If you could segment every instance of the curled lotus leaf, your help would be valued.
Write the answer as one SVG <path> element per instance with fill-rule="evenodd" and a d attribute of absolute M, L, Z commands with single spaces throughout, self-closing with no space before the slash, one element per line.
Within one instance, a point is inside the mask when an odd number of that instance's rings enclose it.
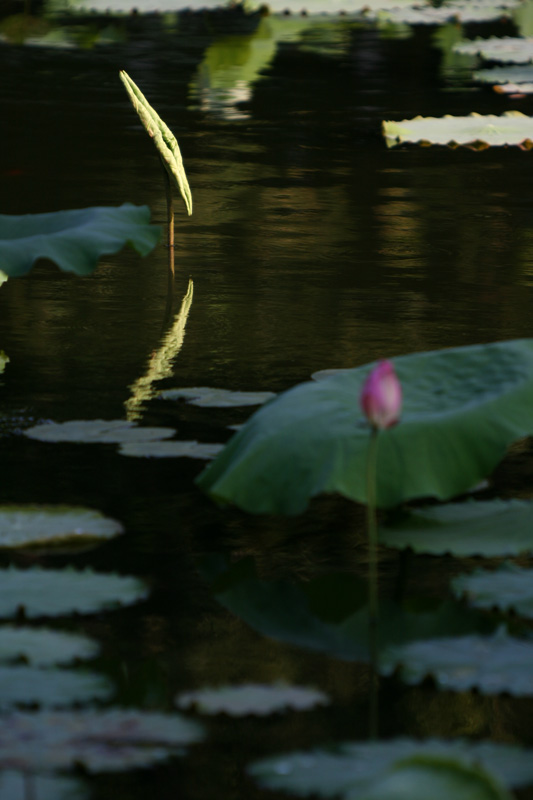
<path fill-rule="evenodd" d="M 137 442 L 122 444 L 119 451 L 122 455 L 138 457 L 172 458 L 183 457 L 187 457 L 205 460 L 212 460 L 223 449 L 224 445 L 212 443 L 200 443 L 196 441 L 179 441 L 173 440 L 171 441 Z"/>
<path fill-rule="evenodd" d="M 533 118 L 516 111 L 508 111 L 500 115 L 482 115 L 475 113 L 462 117 L 449 115 L 439 118 L 418 116 L 413 119 L 383 122 L 383 133 L 389 147 L 404 143 L 425 143 L 443 145 L 493 146 L 518 145 L 525 147 L 533 146 Z"/>
<path fill-rule="evenodd" d="M 99 653 L 99 646 L 97 642 L 85 636 L 45 628 L 15 627 L 5 625 L 0 628 L 0 662 L 7 662 L 22 659 L 32 666 L 45 667 L 52 666 L 56 664 L 66 664 L 77 660 L 94 658 Z"/>
<path fill-rule="evenodd" d="M 99 443 L 115 443 L 152 441 L 168 438 L 175 434 L 175 430 L 171 428 L 159 427 L 137 427 L 133 421 L 121 420 L 106 421 L 102 420 L 76 420 L 61 423 L 49 422 L 37 425 L 25 430 L 24 434 L 30 438 L 48 442 Z"/>
<path fill-rule="evenodd" d="M 314 689 L 296 686 L 248 684 L 236 686 L 224 686 L 183 693 L 176 698 L 177 706 L 182 709 L 188 709 L 192 708 L 207 714 L 217 714 L 224 713 L 235 717 L 251 715 L 265 716 L 272 713 L 283 712 L 290 710 L 307 710 L 328 703 L 328 698 L 324 693 Z"/>
<path fill-rule="evenodd" d="M 507 611 L 513 611 L 520 615 L 529 619 L 533 619 L 533 569 L 522 568 L 509 563 L 501 566 L 495 570 L 479 569 L 467 575 L 458 575 L 452 582 L 452 588 L 458 596 L 465 596 L 472 607 L 487 609 L 498 608 Z"/>
<path fill-rule="evenodd" d="M 35 705 L 53 707 L 60 707 L 97 700 L 101 701 L 108 700 L 113 692 L 113 685 L 105 676 L 95 673 L 65 669 L 43 669 L 27 666 L 0 666 L 0 709 L 10 708 L 17 705 Z"/>
<path fill-rule="evenodd" d="M 87 275 L 94 271 L 101 256 L 114 254 L 129 243 L 140 255 L 147 255 L 157 244 L 161 231 L 160 227 L 149 224 L 151 210 L 146 206 L 136 206 L 126 203 L 119 207 L 96 207 L 22 216 L 0 215 L 0 269 L 9 276 L 20 276 L 28 273 L 38 259 L 50 259 L 65 272 L 73 272 L 79 275 Z"/>
<path fill-rule="evenodd" d="M 533 38 L 509 37 L 491 37 L 487 39 L 477 39 L 473 41 L 458 42 L 453 49 L 457 53 L 465 55 L 478 55 L 487 60 L 496 61 L 506 63 L 528 63 L 533 61 Z"/>
<path fill-rule="evenodd" d="M 95 539 L 109 539 L 123 532 L 123 526 L 117 521 L 106 517 L 97 511 L 81 507 L 26 505 L 22 506 L 0 506 L 0 548 L 16 548 L 47 544 L 80 543 Z"/>
<path fill-rule="evenodd" d="M 191 404 L 204 407 L 231 407 L 254 406 L 261 405 L 277 396 L 272 392 L 255 392 L 233 391 L 221 389 L 215 389 L 207 387 L 192 387 L 187 388 L 163 390 L 159 392 L 158 397 L 167 400 L 176 400 L 183 399 Z"/>

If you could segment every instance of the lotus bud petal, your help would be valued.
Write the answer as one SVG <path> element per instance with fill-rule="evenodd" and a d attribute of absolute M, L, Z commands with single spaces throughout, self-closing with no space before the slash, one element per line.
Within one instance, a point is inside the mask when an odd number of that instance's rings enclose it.
<path fill-rule="evenodd" d="M 363 386 L 360 398 L 361 407 L 368 420 L 373 427 L 379 430 L 390 428 L 399 421 L 402 403 L 402 387 L 391 362 L 387 360 L 381 360 L 368 376 Z"/>

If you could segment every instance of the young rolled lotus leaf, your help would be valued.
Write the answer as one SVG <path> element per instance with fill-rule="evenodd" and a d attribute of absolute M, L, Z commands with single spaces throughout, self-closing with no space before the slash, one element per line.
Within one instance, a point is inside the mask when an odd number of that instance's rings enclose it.
<path fill-rule="evenodd" d="M 263 787 L 302 796 L 310 795 L 323 797 L 354 796 L 364 798 L 366 791 L 371 791 L 390 770 L 409 759 L 430 758 L 450 759 L 467 768 L 478 767 L 491 773 L 504 787 L 517 788 L 529 785 L 533 780 L 533 751 L 514 745 L 458 739 L 446 741 L 436 739 L 423 741 L 402 738 L 393 740 L 358 743 L 340 743 L 325 750 L 294 752 L 267 758 L 252 764 L 248 771 Z M 445 798 L 454 797 L 453 792 Z M 431 793 L 425 797 L 435 796 Z"/>
<path fill-rule="evenodd" d="M 138 457 L 172 458 L 183 457 L 187 457 L 204 460 L 212 460 L 223 449 L 224 445 L 212 443 L 200 443 L 196 441 L 179 441 L 173 440 L 170 441 L 137 442 L 122 444 L 119 451 L 122 455 Z"/>
<path fill-rule="evenodd" d="M 435 497 L 444 500 L 465 492 L 489 475 L 503 457 L 509 444 L 533 431 L 533 340 L 527 339 L 407 355 L 393 360 L 404 394 L 401 423 L 380 435 L 377 476 L 377 505 L 386 509 L 416 498 Z M 299 514 L 305 509 L 311 498 L 323 492 L 339 494 L 362 503 L 367 503 L 366 466 L 370 429 L 357 405 L 364 381 L 374 364 L 349 370 L 319 381 L 304 383 L 288 391 L 256 411 L 215 460 L 201 474 L 196 482 L 218 502 L 232 503 L 249 512 Z"/>
<path fill-rule="evenodd" d="M 70 568 L 61 570 L 49 570 L 38 567 L 22 570 L 13 567 L 0 570 L 0 617 L 4 619 L 14 617 L 22 611 L 27 619 L 73 614 L 95 613 L 99 611 L 112 609 L 144 600 L 149 592 L 145 583 L 137 578 L 109 573 L 98 573 L 88 569 L 81 571 Z"/>
<path fill-rule="evenodd" d="M 5 625 L 0 627 L 0 662 L 8 662 L 23 659 L 32 666 L 39 667 L 47 667 L 59 664 L 67 664 L 77 660 L 87 660 L 95 657 L 99 651 L 99 644 L 88 637 L 44 628 L 14 627 Z"/>
<path fill-rule="evenodd" d="M 533 570 L 516 566 L 511 563 L 507 563 L 494 570 L 479 569 L 467 575 L 460 575 L 452 580 L 452 588 L 457 596 L 465 595 L 470 605 L 479 608 L 487 609 L 496 608 L 508 611 L 513 611 L 519 615 L 529 619 L 533 619 Z"/>
<path fill-rule="evenodd" d="M 29 775 L 13 770 L 3 770 L 0 774 L 0 796 L 6 800 L 22 800 L 28 796 L 28 781 L 30 783 L 34 796 L 38 800 L 89 800 L 89 788 L 81 781 L 76 779 L 56 776 Z"/>
<path fill-rule="evenodd" d="M 150 224 L 150 209 L 146 206 L 136 206 L 126 203 L 119 207 L 98 207 L 18 216 L 0 215 L 0 269 L 9 276 L 19 276 L 27 274 L 38 259 L 48 259 L 54 262 L 61 270 L 83 276 L 93 272 L 101 256 L 113 254 L 129 244 L 141 255 L 147 255 L 157 244 L 161 231 L 159 227 Z"/>
<path fill-rule="evenodd" d="M 261 405 L 277 396 L 272 392 L 255 392 L 233 391 L 221 389 L 215 389 L 207 387 L 195 387 L 193 388 L 170 389 L 160 391 L 157 396 L 162 399 L 169 400 L 176 400 L 183 399 L 191 404 L 203 407 L 236 407 Z"/>
<path fill-rule="evenodd" d="M 454 51 L 461 54 L 470 55 L 479 55 L 488 60 L 506 63 L 520 63 L 524 64 L 533 61 L 533 38 L 507 37 L 491 37 L 487 39 L 477 39 L 473 41 L 460 42 L 454 46 Z"/>
<path fill-rule="evenodd" d="M 432 677 L 441 689 L 456 691 L 468 691 L 476 689 L 479 693 L 490 695 L 507 693 L 516 696 L 533 696 L 533 675 L 530 667 L 533 662 L 533 642 L 509 637 L 503 628 L 490 637 L 474 635 L 459 637 L 450 637 L 409 643 L 385 649 L 380 655 L 380 671 L 382 675 L 398 674 L 402 681 L 416 685 L 428 677 Z"/>
<path fill-rule="evenodd" d="M 251 715 L 265 716 L 274 713 L 284 712 L 292 710 L 298 711 L 311 709 L 319 705 L 324 705 L 329 702 L 327 696 L 322 692 L 313 689 L 295 686 L 250 684 L 235 686 L 226 686 L 183 693 L 176 698 L 176 705 L 183 710 L 193 709 L 206 714 L 218 714 L 223 713 L 236 717 Z"/>
<path fill-rule="evenodd" d="M 74 544 L 82 544 L 95 539 L 109 539 L 123 532 L 123 526 L 117 521 L 106 517 L 97 511 L 81 507 L 25 505 L 23 506 L 0 506 L 0 548 L 11 548 L 32 547 L 44 544 L 55 545 Z"/>
<path fill-rule="evenodd" d="M 95 673 L 75 671 L 64 669 L 43 669 L 27 666 L 0 666 L 0 709 L 6 709 L 18 705 L 37 705 L 47 707 L 62 707 L 96 700 L 101 701 L 108 700 L 113 692 L 113 685 L 105 676 Z"/>
<path fill-rule="evenodd" d="M 406 511 L 392 524 L 381 526 L 379 530 L 380 543 L 399 549 L 409 548 L 418 553 L 441 555 L 448 553 L 458 557 L 473 556 L 513 556 L 533 551 L 533 502 L 518 499 L 504 500 L 496 498 L 486 501 L 470 501 L 440 505 L 434 505 Z"/>
<path fill-rule="evenodd" d="M 176 431 L 172 428 L 158 427 L 137 427 L 133 421 L 121 420 L 106 421 L 102 420 L 74 420 L 62 423 L 48 422 L 34 426 L 23 431 L 24 435 L 40 441 L 53 442 L 98 443 L 116 443 L 152 441 L 168 438 L 174 435 Z"/>
<path fill-rule="evenodd" d="M 81 765 L 90 772 L 114 771 L 144 767 L 182 753 L 184 746 L 200 741 L 203 737 L 203 730 L 200 725 L 177 714 L 152 713 L 133 710 L 88 710 L 29 713 L 11 713 L 0 717 L 0 770 L 6 768 L 29 772 L 43 773 L 69 769 Z"/>
<path fill-rule="evenodd" d="M 518 145 L 526 149 L 533 146 L 533 118 L 525 115 L 518 111 L 508 111 L 500 115 L 481 115 L 474 112 L 468 116 L 458 117 L 447 115 L 441 118 L 424 117 L 420 116 L 411 119 L 383 122 L 383 131 L 388 147 L 406 143 L 423 143 L 454 146 L 463 145 L 484 147 L 510 145 Z"/>

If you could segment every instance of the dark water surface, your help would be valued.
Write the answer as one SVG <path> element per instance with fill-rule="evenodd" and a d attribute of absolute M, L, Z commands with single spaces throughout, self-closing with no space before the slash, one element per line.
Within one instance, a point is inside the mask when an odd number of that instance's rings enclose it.
<path fill-rule="evenodd" d="M 102 259 L 95 274 L 82 280 L 41 262 L 27 278 L 9 280 L 0 290 L 0 346 L 11 359 L 0 379 L 3 448 L 0 502 L 68 502 L 92 506 L 124 522 L 127 536 L 74 560 L 75 565 L 147 576 L 153 589 L 150 599 L 139 607 L 90 619 L 81 626 L 104 643 L 101 665 L 117 682 L 117 703 L 169 710 L 176 692 L 220 683 L 282 680 L 319 686 L 333 696 L 331 709 L 262 720 L 214 721 L 209 739 L 188 758 L 152 771 L 91 780 L 94 800 L 157 798 L 267 798 L 244 774 L 244 765 L 256 756 L 366 735 L 366 670 L 264 639 L 217 605 L 195 571 L 196 556 L 224 546 L 237 555 L 254 555 L 265 574 L 308 576 L 339 567 L 365 572 L 365 549 L 351 528 L 360 522 L 358 512 L 325 501 L 302 520 L 260 520 L 214 509 L 192 484 L 201 462 L 125 458 L 106 445 L 49 445 L 27 440 L 17 432 L 34 421 L 134 417 L 144 424 L 174 425 L 180 437 L 222 442 L 230 435 L 224 425 L 243 420 L 246 414 L 166 404 L 150 399 L 156 389 L 169 386 L 212 386 L 230 389 L 281 391 L 325 368 L 355 366 L 376 358 L 429 349 L 531 336 L 533 314 L 533 187 L 530 153 L 514 148 L 469 149 L 385 147 L 380 122 L 422 115 L 499 113 L 512 107 L 533 115 L 533 100 L 509 101 L 469 81 L 471 60 L 441 51 L 431 28 L 415 28 L 407 38 L 344 18 L 310 20 L 269 44 L 272 60 L 257 58 L 258 75 L 244 58 L 262 39 L 197 22 L 138 17 L 124 42 L 87 51 L 0 45 L 0 213 L 17 214 L 129 202 L 151 206 L 154 221 L 165 220 L 164 188 L 155 150 L 137 120 L 117 74 L 127 70 L 179 139 L 195 203 L 191 219 L 178 207 L 174 317 L 191 278 L 195 291 L 183 338 L 173 334 L 162 373 L 150 372 L 150 358 L 161 349 L 173 322 L 165 319 L 167 296 L 166 251 L 162 244 L 144 260 L 130 250 Z M 511 702 L 409 689 L 385 689 L 381 723 L 386 733 L 473 735 L 530 741 L 533 731 Z M 422 580 L 434 591 L 444 586 L 453 563 L 426 561 Z M 470 26 L 462 35 L 495 33 L 497 26 Z M 72 558 L 44 557 L 42 563 L 61 566 Z"/>

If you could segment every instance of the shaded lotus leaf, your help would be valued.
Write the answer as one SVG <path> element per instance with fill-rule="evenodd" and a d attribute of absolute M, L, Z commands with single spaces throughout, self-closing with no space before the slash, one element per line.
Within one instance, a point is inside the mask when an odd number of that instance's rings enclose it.
<path fill-rule="evenodd" d="M 195 441 L 173 441 L 136 442 L 128 443 L 121 445 L 119 451 L 122 455 L 140 457 L 155 457 L 159 458 L 178 457 L 188 457 L 208 460 L 212 459 L 223 449 L 224 445 L 220 444 L 202 443 Z"/>
<path fill-rule="evenodd" d="M 0 571 L 0 618 L 7 618 L 15 616 L 22 610 L 26 618 L 35 618 L 64 615 L 75 613 L 95 613 L 102 610 L 111 609 L 137 602 L 145 598 L 148 593 L 147 585 L 137 578 L 109 573 L 98 573 L 88 569 L 81 571 L 70 568 L 61 570 L 49 570 L 38 567 L 22 570 L 11 567 Z"/>
<path fill-rule="evenodd" d="M 31 783 L 34 796 L 37 800 L 89 800 L 89 789 L 82 781 L 72 778 L 51 776 L 33 775 L 29 779 Z M 23 773 L 12 770 L 3 770 L 0 774 L 0 796 L 5 800 L 25 800 L 28 796 L 28 776 Z"/>
<path fill-rule="evenodd" d="M 451 741 L 439 740 L 416 740 L 402 738 L 394 740 L 358 743 L 341 743 L 326 750 L 288 753 L 256 762 L 247 770 L 263 786 L 270 789 L 284 791 L 301 796 L 316 795 L 321 797 L 356 796 L 354 792 L 361 792 L 360 798 L 386 774 L 409 758 L 449 758 L 467 767 L 479 767 L 492 773 L 504 786 L 518 788 L 533 783 L 533 751 L 514 745 L 456 739 Z M 453 793 L 446 798 L 454 797 Z M 435 796 L 431 793 L 427 797 Z"/>
<path fill-rule="evenodd" d="M 519 567 L 509 563 L 503 565 L 495 570 L 477 570 L 467 575 L 461 575 L 453 579 L 451 586 L 458 596 L 466 595 L 469 604 L 475 607 L 484 609 L 497 608 L 508 611 L 512 610 L 524 617 L 533 618 L 533 570 Z"/>
<path fill-rule="evenodd" d="M 403 681 L 410 684 L 416 684 L 431 676 L 440 688 L 455 691 L 467 691 L 475 689 L 481 693 L 490 695 L 506 693 L 516 696 L 533 696 L 533 674 L 531 668 L 533 661 L 533 642 L 509 637 L 503 628 L 491 637 L 473 635 L 461 637 L 450 637 L 409 643 L 386 649 L 380 656 L 379 670 L 384 676 L 396 672 Z"/>
<path fill-rule="evenodd" d="M 380 507 L 391 507 L 416 498 L 431 496 L 445 500 L 464 492 L 489 475 L 503 457 L 509 444 L 532 431 L 533 377 L 533 340 L 519 340 L 401 356 L 393 361 L 403 388 L 404 401 L 401 422 L 394 427 L 380 433 L 377 475 L 377 500 Z M 358 502 L 366 503 L 366 466 L 370 429 L 359 407 L 359 395 L 372 364 L 352 369 L 319 381 L 304 383 L 282 394 L 255 412 L 219 455 L 201 474 L 196 483 L 217 501 L 234 504 L 249 512 L 296 514 L 303 512 L 311 498 L 323 492 L 336 492 Z"/>
<path fill-rule="evenodd" d="M 397 522 L 379 528 L 379 539 L 382 544 L 399 549 L 410 548 L 416 552 L 437 555 L 448 553 L 460 557 L 477 555 L 487 557 L 516 555 L 533 551 L 533 502 L 515 499 L 507 500 L 493 499 L 486 501 L 471 501 L 413 509 L 401 514 Z"/>
<path fill-rule="evenodd" d="M 152 713 L 134 710 L 88 710 L 32 713 L 12 713 L 0 717 L 0 769 L 16 769 L 29 772 L 48 772 L 67 769 L 81 764 L 90 772 L 130 769 L 144 767 L 172 756 L 181 754 L 184 746 L 203 739 L 203 730 L 198 724 L 175 714 Z"/>
<path fill-rule="evenodd" d="M 17 548 L 44 544 L 62 544 L 66 542 L 83 542 L 94 539 L 109 539 L 123 532 L 122 525 L 117 521 L 106 517 L 97 511 L 81 507 L 24 505 L 20 506 L 0 506 L 0 548 Z"/>
<path fill-rule="evenodd" d="M 9 276 L 19 276 L 28 273 L 38 259 L 43 258 L 51 260 L 64 271 L 87 275 L 94 271 L 101 256 L 116 253 L 128 243 L 141 255 L 146 255 L 154 248 L 160 237 L 160 228 L 149 224 L 151 210 L 146 206 L 136 206 L 126 203 L 119 207 L 96 207 L 40 214 L 31 214 L 19 216 L 0 215 L 0 269 Z"/>
<path fill-rule="evenodd" d="M 329 703 L 327 696 L 323 693 L 314 689 L 283 685 L 268 685 L 248 684 L 250 685 L 227 686 L 184 693 L 175 698 L 179 708 L 184 709 L 193 708 L 203 713 L 210 714 L 217 714 L 224 713 L 234 717 L 252 715 L 264 716 L 278 712 L 284 712 L 288 710 L 306 710 Z"/>
<path fill-rule="evenodd" d="M 109 699 L 113 691 L 113 684 L 102 675 L 85 671 L 81 672 L 64 669 L 43 669 L 27 666 L 0 666 L 0 710 L 19 705 L 35 705 L 53 707 L 65 706 L 97 700 L 101 701 Z"/>
<path fill-rule="evenodd" d="M 482 115 L 474 113 L 463 117 L 456 117 L 449 115 L 439 118 L 417 116 L 413 119 L 383 122 L 383 133 L 389 146 L 394 146 L 401 143 L 425 143 L 445 145 L 474 145 L 478 143 L 488 146 L 517 145 L 525 146 L 533 143 L 533 119 L 517 111 L 508 111 L 500 115 Z"/>
<path fill-rule="evenodd" d="M 181 154 L 177 140 L 172 132 L 148 102 L 137 86 L 125 71 L 121 69 L 120 76 L 132 104 L 148 134 L 152 138 L 167 172 L 179 191 L 187 210 L 188 215 L 192 215 L 192 196 L 185 171 Z"/>
<path fill-rule="evenodd" d="M 274 392 L 249 392 L 233 391 L 221 389 L 215 389 L 207 387 L 194 387 L 187 388 L 163 390 L 158 393 L 158 397 L 167 400 L 176 400 L 183 399 L 194 405 L 206 407 L 231 407 L 252 406 L 261 405 L 276 396 Z"/>
<path fill-rule="evenodd" d="M 69 663 L 78 659 L 89 659 L 94 657 L 98 654 L 99 646 L 94 640 L 84 636 L 42 628 L 1 626 L 0 631 L 0 662 L 13 661 L 22 658 L 33 666 L 43 667 Z"/>
<path fill-rule="evenodd" d="M 513 83 L 517 84 L 533 82 L 533 65 L 527 65 L 523 66 L 511 66 L 479 70 L 473 73 L 472 78 L 476 81 L 487 83 L 500 83 L 504 84 L 509 83 Z"/>
<path fill-rule="evenodd" d="M 460 42 L 454 46 L 454 51 L 461 54 L 468 55 L 479 55 L 488 60 L 509 63 L 528 63 L 533 61 L 533 38 L 507 37 L 491 37 L 487 39 L 477 39 L 473 41 Z"/>
<path fill-rule="evenodd" d="M 175 430 L 171 428 L 159 427 L 137 427 L 134 422 L 123 420 L 91 420 L 87 421 L 70 421 L 62 423 L 49 422 L 37 425 L 27 429 L 22 433 L 31 438 L 47 442 L 104 443 L 116 443 L 152 441 L 168 438 L 175 434 Z"/>

